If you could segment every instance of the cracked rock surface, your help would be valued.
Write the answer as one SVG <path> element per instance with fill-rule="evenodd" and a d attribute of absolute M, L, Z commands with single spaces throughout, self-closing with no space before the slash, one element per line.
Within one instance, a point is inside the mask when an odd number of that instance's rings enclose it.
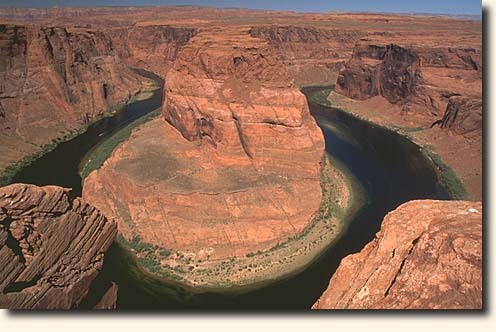
<path fill-rule="evenodd" d="M 342 260 L 327 289 L 314 305 L 312 309 L 482 309 L 482 202 L 417 200 L 405 203 L 387 215 L 375 239 L 357 254 L 349 255 Z"/>
<path fill-rule="evenodd" d="M 116 236 L 117 230 L 115 223 L 106 219 L 97 209 L 87 204 L 79 198 L 70 200 L 67 189 L 54 186 L 39 187 L 25 184 L 16 184 L 0 188 L 0 266 L 0 307 L 12 309 L 66 309 L 75 308 L 86 296 L 91 283 L 102 266 L 104 254 Z"/>

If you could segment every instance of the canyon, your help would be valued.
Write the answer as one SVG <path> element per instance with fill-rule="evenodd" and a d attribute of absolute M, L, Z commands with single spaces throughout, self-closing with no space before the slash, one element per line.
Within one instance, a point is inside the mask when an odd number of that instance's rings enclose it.
<path fill-rule="evenodd" d="M 312 14 L 205 8 L 124 8 L 0 9 L 0 138 L 0 170 L 5 184 L 16 170 L 62 141 L 70 139 L 101 118 L 117 114 L 123 105 L 146 97 L 160 86 L 137 69 L 153 72 L 165 80 L 161 116 L 134 127 L 129 137 L 116 146 L 102 165 L 83 179 L 83 199 L 77 198 L 60 213 L 98 214 L 97 220 L 115 220 L 119 232 L 118 241 L 134 254 L 145 273 L 194 286 L 225 287 L 281 277 L 309 265 L 320 252 L 302 250 L 296 240 L 307 235 L 322 250 L 339 238 L 357 194 L 335 162 L 326 158 L 324 137 L 300 88 L 308 86 L 325 86 L 320 103 L 405 135 L 419 146 L 433 163 L 452 198 L 482 200 L 482 35 L 480 22 L 443 17 L 333 13 Z M 343 259 L 327 290 L 313 308 L 481 308 L 481 203 L 425 201 L 407 203 L 385 217 L 381 233 L 359 253 Z M 39 278 L 35 286 L 7 296 L 6 307 L 73 307 L 80 304 L 101 263 L 101 257 L 116 235 L 114 227 L 106 232 L 106 241 L 89 247 L 99 256 L 90 269 L 84 282 L 73 276 L 65 285 L 85 284 L 67 299 L 56 302 L 44 277 L 57 262 L 35 264 Z M 68 188 L 3 187 L 17 195 L 53 197 L 39 203 L 67 201 Z M 421 270 L 436 271 L 431 293 L 414 302 L 419 290 L 407 280 L 426 280 Z M 96 308 L 114 308 L 119 286 L 112 282 Z M 13 210 L 37 220 L 54 217 L 47 212 L 24 206 Z M 41 303 L 23 302 L 26 290 L 45 296 Z M 395 277 L 365 281 L 375 268 Z M 441 245 L 446 237 L 457 246 L 451 251 Z M 456 282 L 466 282 L 466 292 L 456 293 Z M 456 266 L 431 263 L 432 259 L 453 261 Z M 450 226 L 464 224 L 453 234 Z M 469 281 L 452 270 L 464 271 Z M 421 214 L 410 213 L 422 204 Z M 353 288 L 343 289 L 352 277 Z M 18 276 L 9 276 L 7 287 Z M 13 212 L 1 209 L 10 219 Z M 70 248 L 75 256 L 80 248 Z M 376 251 L 384 245 L 389 251 Z"/>

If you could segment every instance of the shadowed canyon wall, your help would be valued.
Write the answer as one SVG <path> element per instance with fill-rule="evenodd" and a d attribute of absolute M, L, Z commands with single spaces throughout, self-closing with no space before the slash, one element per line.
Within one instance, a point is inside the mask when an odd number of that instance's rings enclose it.
<path fill-rule="evenodd" d="M 370 37 L 356 45 L 351 59 L 346 63 L 337 80 L 336 92 L 357 100 L 364 100 L 377 96 L 382 96 L 391 104 L 399 105 L 403 112 L 414 112 L 426 117 L 433 116 L 438 118 L 448 111 L 447 105 L 456 103 L 458 108 L 463 105 L 463 112 L 471 112 L 470 119 L 479 118 L 471 123 L 479 123 L 481 130 L 482 120 L 482 102 L 469 104 L 459 102 L 459 97 L 482 100 L 482 59 L 481 50 L 471 47 L 458 47 L 437 45 L 394 44 L 396 43 L 385 44 L 383 40 L 375 40 Z M 399 37 L 392 37 L 393 41 Z"/>
<path fill-rule="evenodd" d="M 126 101 L 139 92 L 145 79 L 134 72 L 121 62 L 114 52 L 111 41 L 103 32 L 74 30 L 60 27 L 0 25 L 0 123 L 2 144 L 0 148 L 0 169 L 28 154 L 39 151 L 42 146 L 78 130 L 98 117 L 109 111 L 112 106 Z"/>
<path fill-rule="evenodd" d="M 250 30 L 251 36 L 266 39 L 274 49 L 280 61 L 286 65 L 290 74 L 299 85 L 314 84 L 318 83 L 323 84 L 332 84 L 336 81 L 338 73 L 346 61 L 351 57 L 351 53 L 355 44 L 361 36 L 365 35 L 365 32 L 361 32 L 356 30 L 319 28 L 308 26 L 304 27 L 298 26 L 275 26 L 269 26 L 255 27 Z"/>

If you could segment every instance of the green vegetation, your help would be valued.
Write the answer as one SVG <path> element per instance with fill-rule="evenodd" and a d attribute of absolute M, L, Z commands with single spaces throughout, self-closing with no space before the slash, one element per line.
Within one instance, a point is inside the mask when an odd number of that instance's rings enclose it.
<path fill-rule="evenodd" d="M 333 107 L 327 98 L 329 95 L 331 91 L 330 87 L 325 89 L 321 90 L 313 94 L 312 95 L 310 99 L 313 102 L 321 105 L 327 107 Z"/>
<path fill-rule="evenodd" d="M 150 97 L 153 91 L 160 87 L 159 85 L 155 84 L 144 88 L 137 94 L 125 102 L 114 105 L 108 111 L 99 114 L 89 123 L 85 123 L 78 129 L 70 129 L 62 135 L 52 140 L 53 141 L 40 147 L 40 150 L 30 155 L 26 156 L 20 160 L 7 166 L 4 171 L 0 173 L 0 187 L 5 186 L 11 183 L 16 174 L 26 167 L 32 164 L 36 160 L 55 149 L 59 144 L 70 140 L 84 133 L 90 125 L 104 118 L 112 116 L 119 112 L 121 110 L 127 105 L 135 101 L 142 100 Z"/>
<path fill-rule="evenodd" d="M 126 248 L 131 249 L 134 253 L 138 263 L 145 271 L 171 280 L 179 281 L 183 278 L 176 274 L 177 273 L 184 274 L 185 272 L 182 268 L 178 266 L 171 269 L 169 266 L 162 266 L 159 260 L 169 257 L 171 255 L 172 251 L 168 249 L 142 241 L 139 235 L 134 235 L 131 240 L 127 240 L 120 234 L 118 234 L 116 239 L 119 244 Z"/>
<path fill-rule="evenodd" d="M 117 146 L 129 138 L 134 128 L 155 118 L 160 115 L 160 108 L 158 108 L 144 116 L 141 117 L 130 123 L 115 133 L 105 140 L 95 149 L 91 155 L 91 157 L 82 168 L 80 172 L 80 175 L 83 180 L 93 171 L 101 167 L 103 164 L 110 156 Z"/>
<path fill-rule="evenodd" d="M 439 179 L 441 183 L 448 193 L 453 199 L 463 199 L 467 197 L 467 193 L 465 187 L 459 179 L 454 171 L 442 161 L 441 157 L 436 153 L 434 151 L 433 147 L 427 146 L 422 149 L 422 151 L 432 162 L 435 166 L 438 172 L 440 179 Z"/>

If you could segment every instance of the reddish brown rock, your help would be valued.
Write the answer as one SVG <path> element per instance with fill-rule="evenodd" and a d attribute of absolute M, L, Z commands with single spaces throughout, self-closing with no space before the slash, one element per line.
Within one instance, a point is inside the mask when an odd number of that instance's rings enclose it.
<path fill-rule="evenodd" d="M 480 49 L 462 46 L 456 47 L 449 46 L 444 43 L 433 45 L 418 45 L 415 37 L 409 44 L 399 41 L 399 36 L 386 38 L 375 36 L 369 36 L 358 43 L 354 50 L 351 60 L 345 64 L 345 68 L 341 71 L 337 80 L 336 92 L 354 99 L 364 100 L 377 96 L 383 96 L 388 103 L 402 105 L 404 109 L 412 110 L 427 118 L 432 113 L 436 115 L 444 111 L 450 97 L 454 95 L 463 95 L 473 98 L 481 99 L 481 77 L 482 70 Z M 398 41 L 398 44 L 388 42 Z"/>
<path fill-rule="evenodd" d="M 482 202 L 420 200 L 405 203 L 385 217 L 381 229 L 374 240 L 358 253 L 345 257 L 331 279 L 328 289 L 314 305 L 312 309 L 482 309 Z"/>
<path fill-rule="evenodd" d="M 104 294 L 100 300 L 95 306 L 94 309 L 103 310 L 111 310 L 116 309 L 116 305 L 118 293 L 119 288 L 117 284 L 113 282 L 111 282 L 111 284 L 109 288 Z"/>
<path fill-rule="evenodd" d="M 91 283 L 102 266 L 105 252 L 115 238 L 117 231 L 115 223 L 107 220 L 97 209 L 83 202 L 80 198 L 70 199 L 66 189 L 54 186 L 38 187 L 32 185 L 14 184 L 0 189 L 0 264 L 2 268 L 0 272 L 0 307 L 12 309 L 68 309 L 77 307 L 87 294 Z"/>
<path fill-rule="evenodd" d="M 155 73 L 164 78 L 176 58 L 181 47 L 188 43 L 189 39 L 197 33 L 197 30 L 193 28 L 176 27 L 165 25 L 154 25 L 150 26 L 136 26 L 111 29 L 106 29 L 105 33 L 112 41 L 113 46 L 120 58 L 126 63 L 134 67 L 143 68 Z"/>
<path fill-rule="evenodd" d="M 468 135 L 469 134 L 475 134 L 482 135 L 483 118 L 482 111 L 482 100 L 478 99 L 456 96 L 450 98 L 444 115 L 439 124 L 441 128 L 447 128 L 458 134 Z"/>
<path fill-rule="evenodd" d="M 335 82 L 338 74 L 345 61 L 349 60 L 354 46 L 360 37 L 364 36 L 365 32 L 352 29 L 340 29 L 320 28 L 309 26 L 281 26 L 274 25 L 270 26 L 265 26 L 255 27 L 250 30 L 252 36 L 267 40 L 274 49 L 281 62 L 287 67 L 290 74 L 295 80 L 296 84 L 331 84 Z"/>
<path fill-rule="evenodd" d="M 264 41 L 250 36 L 248 32 L 237 29 L 207 30 L 195 36 L 182 48 L 173 67 L 167 74 L 163 110 L 166 121 L 158 119 L 146 124 L 134 132 L 131 139 L 120 146 L 101 169 L 89 175 L 84 184 L 83 197 L 119 222 L 120 231 L 128 241 L 137 235 L 144 241 L 165 248 L 177 249 L 203 259 L 208 255 L 211 259 L 238 256 L 266 249 L 300 232 L 309 224 L 321 201 L 320 166 L 324 150 L 323 135 L 309 112 L 305 97 L 295 86 L 286 69 L 277 62 L 271 49 Z"/>
<path fill-rule="evenodd" d="M 0 30 L 0 136 L 3 143 L 0 147 L 0 170 L 27 155 L 39 151 L 42 146 L 78 130 L 110 110 L 112 106 L 126 101 L 140 91 L 143 82 L 148 81 L 130 69 L 120 61 L 113 48 L 111 39 L 101 31 L 71 29 L 63 27 L 1 24 Z"/>

